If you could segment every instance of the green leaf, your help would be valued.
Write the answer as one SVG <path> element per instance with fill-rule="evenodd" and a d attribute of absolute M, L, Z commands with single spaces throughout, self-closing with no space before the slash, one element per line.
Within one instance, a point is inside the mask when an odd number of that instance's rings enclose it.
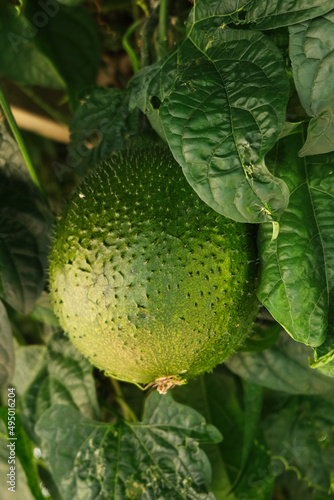
<path fill-rule="evenodd" d="M 27 184 L 26 190 L 35 194 L 35 187 L 31 179 L 29 171 L 16 141 L 7 128 L 7 126 L 4 122 L 0 121 L 0 174 L 6 178 L 13 181 Z"/>
<path fill-rule="evenodd" d="M 244 476 L 248 466 L 250 457 L 253 450 L 254 442 L 258 430 L 258 426 L 261 414 L 262 406 L 263 391 L 262 387 L 248 382 L 243 382 L 244 404 L 244 442 L 243 444 L 241 461 L 239 473 L 234 484 L 234 489 L 238 486 Z"/>
<path fill-rule="evenodd" d="M 328 334 L 324 343 L 320 346 L 314 349 L 314 361 L 311 362 L 311 367 L 317 369 L 323 373 L 328 376 L 334 377 L 334 320 L 333 313 L 330 312 L 330 322 Z"/>
<path fill-rule="evenodd" d="M 188 382 L 185 386 L 175 388 L 173 393 L 177 401 L 178 401 L 197 410 L 205 418 L 207 422 L 217 426 L 218 430 L 223 434 L 223 441 L 218 445 L 205 445 L 204 449 L 211 463 L 212 471 L 212 477 L 211 488 L 217 500 L 237 500 L 232 492 L 232 481 L 228 473 L 230 461 L 225 462 L 221 448 L 229 437 L 229 429 L 226 429 L 226 422 L 229 422 L 230 416 L 230 408 L 227 408 L 230 394 L 230 386 L 226 384 L 231 380 L 225 381 L 221 374 L 213 374 L 206 374 Z M 236 439 L 234 443 L 232 461 L 235 455 L 237 456 L 236 463 L 239 464 L 241 454 L 239 444 L 242 438 L 242 429 L 240 433 L 234 429 Z M 225 390 L 221 391 L 222 385 L 225 385 Z M 216 395 L 212 400 L 211 396 L 212 394 Z M 236 420 L 235 414 L 232 419 Z M 221 411 L 225 406 L 225 411 Z"/>
<path fill-rule="evenodd" d="M 284 468 L 293 470 L 301 481 L 305 481 L 309 485 L 318 490 L 319 494 L 327 495 L 334 492 L 331 485 L 331 476 L 334 469 L 334 407 L 331 401 L 326 401 L 318 397 L 299 397 L 293 396 L 282 407 L 279 396 L 272 411 L 263 422 L 264 433 L 273 455 L 272 469 L 281 472 Z"/>
<path fill-rule="evenodd" d="M 36 47 L 36 36 L 38 32 L 38 27 L 28 21 L 23 14 L 17 15 L 14 7 L 10 7 L 4 1 L 0 7 L 0 43 L 1 47 L 0 56 L 0 74 L 9 78 L 19 83 L 27 85 L 38 85 L 42 87 L 55 88 L 64 88 L 64 82 L 50 60 Z"/>
<path fill-rule="evenodd" d="M 43 266 L 39 257 L 39 252 L 35 235 L 21 223 L 16 220 L 23 213 L 17 211 L 14 218 L 9 214 L 5 214 L 4 207 L 1 207 L 0 236 L 0 270 L 1 274 L 0 289 L 0 295 L 5 301 L 22 314 L 26 314 L 32 309 L 44 286 L 44 279 Z M 31 226 L 34 222 L 34 217 L 26 218 Z M 24 241 L 24 248 L 21 247 Z"/>
<path fill-rule="evenodd" d="M 110 424 L 95 422 L 84 417 L 71 406 L 55 405 L 43 414 L 37 425 L 36 430 L 41 439 L 43 454 L 49 465 L 65 500 L 75 500 L 87 499 L 87 491 L 90 491 L 89 498 L 104 498 L 121 500 L 128 498 L 145 498 L 202 499 L 215 499 L 209 491 L 211 472 L 208 460 L 203 451 L 198 447 L 198 442 L 218 442 L 221 438 L 220 433 L 212 426 L 206 424 L 203 418 L 195 411 L 174 401 L 169 394 L 163 396 L 154 391 L 146 401 L 144 416 L 141 423 L 118 421 Z"/>
<path fill-rule="evenodd" d="M 10 137 L 3 124 L 0 124 L 0 137 L 1 141 L 0 160 L 0 297 L 23 315 L 30 312 L 41 293 L 46 281 L 47 257 L 49 249 L 51 225 L 54 221 L 51 213 L 37 192 L 30 179 L 25 180 L 27 175 L 25 165 L 17 144 Z"/>
<path fill-rule="evenodd" d="M 69 146 L 70 155 L 75 163 L 75 169 L 77 173 L 83 174 L 88 168 L 93 166 L 97 163 L 110 157 L 111 153 L 124 147 L 130 137 L 138 132 L 138 110 L 129 112 L 129 93 L 118 89 L 114 89 L 96 88 L 86 96 L 84 100 L 76 110 L 73 117 L 70 125 L 71 135 L 71 142 Z"/>
<path fill-rule="evenodd" d="M 54 313 L 49 294 L 43 291 L 41 295 L 37 301 L 34 308 L 31 313 L 30 317 L 45 324 L 60 328 L 59 322 L 57 318 Z"/>
<path fill-rule="evenodd" d="M 206 420 L 216 426 L 223 436 L 223 440 L 218 446 L 206 445 L 205 450 L 211 461 L 213 472 L 212 488 L 217 500 L 236 500 L 240 498 L 246 498 L 260 500 L 266 500 L 271 497 L 273 485 L 273 478 L 269 468 L 269 454 L 258 431 L 258 421 L 262 405 L 262 388 L 249 384 L 245 384 L 241 392 L 238 380 L 229 373 L 221 373 L 217 370 L 212 374 L 206 374 L 182 387 L 174 389 L 174 394 L 178 400 L 193 407 L 205 416 Z M 232 483 L 234 487 L 232 492 Z"/>
<path fill-rule="evenodd" d="M 242 346 L 238 350 L 238 352 L 253 352 L 262 351 L 271 347 L 275 344 L 278 339 L 280 333 L 282 329 L 280 325 L 274 321 L 272 317 L 267 312 L 263 311 L 258 314 L 257 318 L 249 335 L 245 340 Z"/>
<path fill-rule="evenodd" d="M 187 57 L 193 61 L 180 66 L 177 81 L 172 91 L 163 101 L 159 110 L 161 122 L 170 148 L 175 158 L 180 164 L 188 181 L 203 201 L 220 213 L 237 221 L 257 223 L 276 219 L 288 204 L 288 190 L 284 182 L 274 177 L 265 166 L 264 156 L 273 146 L 285 122 L 285 109 L 288 93 L 288 84 L 280 53 L 267 37 L 256 32 L 223 28 L 208 36 L 195 30 L 191 34 L 193 46 L 190 53 L 187 43 Z M 183 53 L 184 47 L 180 47 L 179 52 Z"/>
<path fill-rule="evenodd" d="M 299 152 L 299 156 L 303 156 L 319 154 L 330 152 L 334 150 L 334 143 L 333 139 L 334 133 L 334 118 L 333 109 L 331 105 L 330 109 L 323 110 L 318 113 L 317 117 L 311 119 L 308 128 L 307 138 L 303 146 Z"/>
<path fill-rule="evenodd" d="M 15 350 L 15 355 L 17 360 L 14 377 L 12 383 L 20 397 L 28 390 L 34 379 L 45 363 L 46 351 L 46 347 L 38 345 L 32 345 L 22 346 L 16 345 Z"/>
<path fill-rule="evenodd" d="M 7 314 L 6 310 L 2 302 L 0 300 L 0 389 L 6 386 L 12 379 L 14 373 L 15 361 L 14 347 L 11 326 Z"/>
<path fill-rule="evenodd" d="M 267 500 L 273 498 L 274 482 L 274 477 L 272 471 L 270 460 L 270 453 L 267 448 L 267 446 L 257 440 L 254 444 L 249 460 L 247 471 L 242 477 L 236 489 L 236 499 L 263 500 Z"/>
<path fill-rule="evenodd" d="M 270 0 L 264 1 L 253 0 L 246 9 L 247 11 L 246 22 L 256 22 L 254 27 L 260 30 L 266 30 L 294 24 L 321 16 L 333 9 L 333 4 L 331 0 L 299 0 L 291 2 L 290 0 Z"/>
<path fill-rule="evenodd" d="M 308 114 L 313 117 L 310 122 L 306 141 L 299 153 L 302 156 L 326 153 L 334 150 L 334 81 L 333 77 L 334 53 L 334 10 L 322 17 L 290 27 L 290 55 L 296 87 L 301 103 Z"/>
<path fill-rule="evenodd" d="M 222 2 L 221 0 L 212 0 L 209 2 L 206 0 L 197 0 L 190 14 L 188 21 L 189 30 L 196 26 L 196 29 L 210 30 L 229 23 L 238 21 L 238 13 L 248 4 L 253 0 L 230 0 Z"/>
<path fill-rule="evenodd" d="M 244 379 L 256 384 L 275 390 L 282 391 L 292 394 L 318 394 L 327 392 L 333 388 L 333 381 L 329 378 L 310 368 L 308 358 L 312 356 L 312 349 L 300 343 L 295 342 L 284 332 L 275 346 L 261 352 L 253 353 L 239 353 L 232 357 L 227 363 L 229 369 Z"/>
<path fill-rule="evenodd" d="M 300 134 L 300 126 L 301 126 L 303 122 L 302 121 L 300 122 L 286 122 L 279 136 L 279 140 L 289 135 L 292 135 L 296 133 Z"/>
<path fill-rule="evenodd" d="M 17 363 L 13 383 L 21 397 L 21 416 L 25 426 L 31 437 L 36 438 L 34 431 L 34 426 L 39 417 L 50 407 L 54 404 L 68 404 L 81 411 L 82 415 L 89 418 L 99 418 L 99 409 L 97 404 L 94 380 L 92 374 L 93 367 L 74 347 L 70 342 L 55 337 L 52 342 L 45 347 L 35 346 L 29 346 L 19 347 L 16 351 L 16 357 Z"/>
<path fill-rule="evenodd" d="M 26 481 L 32 495 L 35 500 L 42 500 L 45 498 L 40 487 L 40 479 L 37 472 L 36 463 L 33 453 L 33 444 L 29 439 L 22 426 L 20 417 L 18 412 L 16 410 L 15 421 L 15 435 L 16 439 L 11 441 L 7 440 L 4 446 L 8 452 L 9 451 L 8 444 L 15 444 L 15 469 L 19 461 L 23 469 L 26 476 Z M 0 407 L 0 418 L 7 427 L 7 407 Z M 10 465 L 9 465 L 7 460 L 7 474 L 8 474 Z M 21 496 L 24 498 L 31 498 L 27 491 L 27 496 Z M 1 498 L 5 498 L 3 495 Z"/>
<path fill-rule="evenodd" d="M 129 83 L 130 96 L 129 105 L 130 111 L 138 107 L 143 113 L 147 114 L 155 110 L 154 100 L 158 102 L 156 107 L 159 107 L 159 101 L 162 101 L 168 94 L 175 82 L 177 74 L 178 50 L 176 49 L 168 54 L 161 60 L 149 66 L 143 68 L 136 73 L 131 79 Z"/>
<path fill-rule="evenodd" d="M 273 171 L 286 182 L 290 190 L 290 203 L 280 220 L 280 232 L 275 240 L 271 241 L 272 229 L 270 224 L 265 224 L 260 227 L 258 244 L 262 265 L 262 272 L 258 294 L 259 299 L 272 315 L 294 339 L 314 347 L 321 345 L 325 341 L 328 324 L 333 326 L 332 318 L 329 322 L 329 315 L 333 301 L 333 282 L 334 260 L 333 247 L 334 225 L 333 215 L 334 209 L 334 200 L 333 155 L 320 155 L 302 159 L 298 158 L 297 153 L 303 140 L 302 135 L 294 135 L 280 140 L 268 160 Z"/>
<path fill-rule="evenodd" d="M 132 111 L 138 107 L 146 115 L 152 127 L 163 140 L 166 140 L 159 116 L 158 108 L 163 100 L 169 93 L 175 82 L 177 74 L 178 56 L 179 58 L 178 48 L 168 54 L 161 60 L 151 65 L 144 67 L 135 74 L 130 81 L 128 87 L 130 92 L 129 109 Z M 189 43 L 185 40 L 184 44 Z"/>
<path fill-rule="evenodd" d="M 40 26 L 36 34 L 36 42 L 40 50 L 54 65 L 66 84 L 69 96 L 73 106 L 77 105 L 78 93 L 84 89 L 95 84 L 100 60 L 100 44 L 97 26 L 92 16 L 90 16 L 82 6 L 68 7 L 56 2 L 52 3 L 57 12 L 48 16 L 46 21 Z M 41 9 L 39 4 L 28 2 L 26 12 L 26 16 L 33 25 L 39 17 Z"/>

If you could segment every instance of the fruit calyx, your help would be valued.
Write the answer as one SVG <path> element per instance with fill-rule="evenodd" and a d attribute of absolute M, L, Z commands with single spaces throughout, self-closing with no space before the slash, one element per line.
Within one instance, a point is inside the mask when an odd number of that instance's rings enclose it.
<path fill-rule="evenodd" d="M 156 387 L 158 392 L 161 394 L 166 394 L 168 390 L 169 389 L 174 387 L 177 385 L 182 385 L 186 383 L 187 382 L 185 379 L 181 379 L 174 375 L 170 376 L 167 376 L 158 378 L 153 382 L 149 383 L 145 388 L 146 389 L 150 387 Z"/>

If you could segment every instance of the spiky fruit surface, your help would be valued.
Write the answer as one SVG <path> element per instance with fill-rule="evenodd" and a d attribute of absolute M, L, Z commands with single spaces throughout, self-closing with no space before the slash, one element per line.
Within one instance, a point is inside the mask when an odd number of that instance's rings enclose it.
<path fill-rule="evenodd" d="M 233 353 L 249 332 L 257 306 L 254 289 L 256 272 L 254 243 L 250 226 L 233 222 L 218 214 L 201 201 L 186 181 L 180 168 L 165 148 L 155 147 L 118 154 L 88 177 L 68 204 L 58 225 L 50 258 L 50 287 L 55 311 L 63 328 L 77 348 L 96 366 L 112 376 L 125 381 L 147 384 L 162 380 L 169 386 L 210 370 Z"/>

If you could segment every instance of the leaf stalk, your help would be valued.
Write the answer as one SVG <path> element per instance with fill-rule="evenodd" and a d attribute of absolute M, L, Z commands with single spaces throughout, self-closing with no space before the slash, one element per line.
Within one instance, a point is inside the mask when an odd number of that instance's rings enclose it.
<path fill-rule="evenodd" d="M 0 105 L 6 118 L 23 157 L 25 161 L 32 180 L 43 198 L 46 199 L 46 195 L 42 186 L 39 179 L 33 163 L 22 136 L 7 100 L 1 87 L 0 88 Z"/>

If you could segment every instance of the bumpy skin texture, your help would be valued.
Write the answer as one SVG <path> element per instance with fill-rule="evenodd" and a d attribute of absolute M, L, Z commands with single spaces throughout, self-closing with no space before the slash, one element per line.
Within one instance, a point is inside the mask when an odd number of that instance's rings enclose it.
<path fill-rule="evenodd" d="M 96 366 L 112 376 L 125 381 L 148 384 L 162 377 L 173 377 L 182 381 L 212 369 L 231 355 L 250 331 L 257 305 L 254 288 L 256 279 L 255 248 L 250 226 L 233 222 L 218 214 L 201 201 L 186 181 L 180 167 L 164 148 L 155 147 L 119 154 L 88 177 L 68 204 L 57 227 L 50 259 L 50 286 L 55 312 L 74 345 Z"/>

